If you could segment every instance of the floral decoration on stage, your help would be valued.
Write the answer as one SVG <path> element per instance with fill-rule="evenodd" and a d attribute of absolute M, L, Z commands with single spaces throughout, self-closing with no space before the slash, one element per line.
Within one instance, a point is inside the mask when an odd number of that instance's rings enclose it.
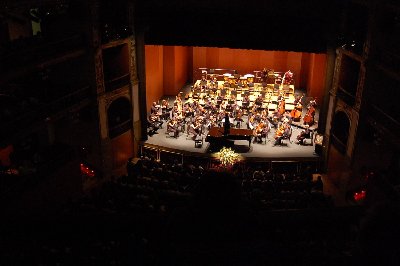
<path fill-rule="evenodd" d="M 219 159 L 222 165 L 226 167 L 227 166 L 231 166 L 240 160 L 240 155 L 236 153 L 230 148 L 223 147 L 216 155 Z"/>

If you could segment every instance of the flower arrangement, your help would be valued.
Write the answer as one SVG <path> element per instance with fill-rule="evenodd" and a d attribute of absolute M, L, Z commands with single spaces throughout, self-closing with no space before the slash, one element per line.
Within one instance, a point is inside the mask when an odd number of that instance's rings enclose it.
<path fill-rule="evenodd" d="M 236 153 L 230 148 L 223 147 L 220 151 L 216 154 L 220 161 L 223 166 L 229 166 L 234 164 L 240 160 L 240 155 Z"/>

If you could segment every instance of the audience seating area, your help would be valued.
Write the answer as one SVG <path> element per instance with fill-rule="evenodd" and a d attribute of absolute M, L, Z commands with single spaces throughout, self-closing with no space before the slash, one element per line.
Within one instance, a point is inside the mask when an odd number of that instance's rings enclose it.
<path fill-rule="evenodd" d="M 16 220 L 7 218 L 1 232 L 4 241 L 11 243 L 4 245 L 0 256 L 5 266 L 10 260 L 33 265 L 77 265 L 82 263 L 90 265 L 203 265 L 217 264 L 222 265 L 353 265 L 361 262 L 357 239 L 360 230 L 359 226 L 364 210 L 361 206 L 344 207 L 340 208 L 333 206 L 331 199 L 323 194 L 323 183 L 312 180 L 312 172 L 308 166 L 298 172 L 298 165 L 291 167 L 284 166 L 271 168 L 267 163 L 239 164 L 231 169 L 228 175 L 228 182 L 218 182 L 204 183 L 209 170 L 203 160 L 162 162 L 146 154 L 138 160 L 130 160 L 127 164 L 127 174 L 104 182 L 79 200 L 68 203 L 56 213 L 48 216 Z M 234 191 L 237 184 L 239 194 L 237 199 Z M 16 230 L 5 230 L 12 225 Z"/>

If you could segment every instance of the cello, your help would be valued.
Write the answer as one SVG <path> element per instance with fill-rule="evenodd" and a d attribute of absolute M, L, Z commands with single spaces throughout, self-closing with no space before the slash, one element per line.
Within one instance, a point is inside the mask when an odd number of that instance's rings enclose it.
<path fill-rule="evenodd" d="M 290 113 L 290 115 L 293 120 L 293 121 L 298 122 L 301 120 L 302 110 L 302 106 L 301 101 L 304 95 L 295 101 L 296 103 L 295 107 Z"/>
<path fill-rule="evenodd" d="M 275 132 L 275 137 L 274 137 L 276 140 L 282 137 L 283 137 L 283 135 L 285 131 L 285 125 L 282 123 L 279 127 Z"/>
<path fill-rule="evenodd" d="M 308 109 L 306 114 L 303 119 L 304 124 L 313 125 L 314 123 L 315 109 L 314 104 L 315 106 L 316 102 L 315 100 L 311 100 L 307 108 Z"/>
<path fill-rule="evenodd" d="M 264 132 L 264 126 L 265 128 L 264 122 L 261 121 L 257 126 L 254 131 L 253 134 L 255 138 L 255 141 L 260 142 L 261 142 L 262 136 L 263 130 Z"/>

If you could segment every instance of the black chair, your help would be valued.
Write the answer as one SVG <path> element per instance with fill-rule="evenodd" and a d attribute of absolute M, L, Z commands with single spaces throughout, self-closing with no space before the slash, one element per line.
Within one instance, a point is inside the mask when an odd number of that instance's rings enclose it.
<path fill-rule="evenodd" d="M 194 140 L 195 146 L 195 148 L 201 148 L 203 145 L 203 136 L 200 134 L 196 136 Z"/>

